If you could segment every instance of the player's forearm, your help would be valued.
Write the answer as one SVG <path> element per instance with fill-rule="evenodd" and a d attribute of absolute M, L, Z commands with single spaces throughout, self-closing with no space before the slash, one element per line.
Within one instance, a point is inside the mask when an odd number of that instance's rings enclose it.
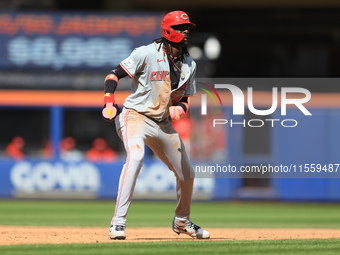
<path fill-rule="evenodd" d="M 104 83 L 104 90 L 105 94 L 103 99 L 104 107 L 102 111 L 102 115 L 104 119 L 105 120 L 110 122 L 114 120 L 118 114 L 119 114 L 120 110 L 118 106 L 115 102 L 114 95 L 114 93 L 118 85 L 119 79 L 123 78 L 123 77 L 127 76 L 127 73 L 123 70 L 121 66 L 118 66 L 110 72 L 106 77 Z"/>
<path fill-rule="evenodd" d="M 127 76 L 127 74 L 119 64 L 117 67 L 116 67 L 106 76 L 104 84 L 104 91 L 105 95 L 107 93 L 113 94 L 115 91 L 118 85 L 119 79 L 123 78 Z"/>

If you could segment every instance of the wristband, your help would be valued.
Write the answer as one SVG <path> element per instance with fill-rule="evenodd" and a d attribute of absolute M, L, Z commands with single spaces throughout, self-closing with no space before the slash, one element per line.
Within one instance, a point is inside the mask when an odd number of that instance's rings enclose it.
<path fill-rule="evenodd" d="M 106 93 L 104 96 L 104 101 L 103 99 L 104 105 L 107 103 L 111 103 L 115 104 L 114 94 L 110 93 Z"/>

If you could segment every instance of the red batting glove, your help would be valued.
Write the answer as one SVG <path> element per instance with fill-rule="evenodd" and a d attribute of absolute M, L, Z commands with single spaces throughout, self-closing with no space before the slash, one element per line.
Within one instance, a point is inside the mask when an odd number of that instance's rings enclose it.
<path fill-rule="evenodd" d="M 168 108 L 170 109 L 169 110 L 171 119 L 172 120 L 176 121 L 180 119 L 182 115 L 186 114 L 185 113 L 184 109 L 180 106 L 172 106 Z"/>
<path fill-rule="evenodd" d="M 120 112 L 117 104 L 115 104 L 114 95 L 115 94 L 107 93 L 104 96 L 104 107 L 102 111 L 102 115 L 104 119 L 105 120 L 110 122 L 114 121 L 114 120 Z"/>

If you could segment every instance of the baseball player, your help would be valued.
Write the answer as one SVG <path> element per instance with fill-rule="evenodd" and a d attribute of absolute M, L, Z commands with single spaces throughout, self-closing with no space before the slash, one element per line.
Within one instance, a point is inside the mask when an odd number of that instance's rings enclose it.
<path fill-rule="evenodd" d="M 182 11 L 173 11 L 164 16 L 161 26 L 163 37 L 155 40 L 151 44 L 137 48 L 124 60 L 106 76 L 105 85 L 104 107 L 102 113 L 105 120 L 110 121 L 115 120 L 117 133 L 123 142 L 127 153 L 126 161 L 121 172 L 115 210 L 111 223 L 110 234 L 110 239 L 125 239 L 126 216 L 131 203 L 136 180 L 142 166 L 146 145 L 174 172 L 177 181 L 176 185 L 177 201 L 172 227 L 173 231 L 178 234 L 183 233 L 199 239 L 206 239 L 210 237 L 209 232 L 201 228 L 190 221 L 190 215 L 194 178 L 194 174 L 182 141 L 169 120 L 177 120 L 187 112 L 189 108 L 188 97 L 196 93 L 195 81 L 196 64 L 190 56 L 187 50 L 187 44 L 189 36 L 189 29 L 196 24 L 191 23 L 187 14 Z M 132 93 L 126 98 L 121 114 L 114 100 L 114 93 L 120 79 L 128 75 L 133 80 Z"/>

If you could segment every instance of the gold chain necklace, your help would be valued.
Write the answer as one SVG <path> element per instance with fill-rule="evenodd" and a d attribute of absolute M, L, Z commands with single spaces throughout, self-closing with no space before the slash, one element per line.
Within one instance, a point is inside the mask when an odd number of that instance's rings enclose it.
<path fill-rule="evenodd" d="M 170 59 L 176 68 L 181 72 L 180 77 L 180 79 L 184 79 L 185 78 L 184 73 L 183 73 L 181 68 L 178 68 L 178 67 L 175 62 L 170 55 Z M 182 64 L 183 66 L 183 63 Z"/>

